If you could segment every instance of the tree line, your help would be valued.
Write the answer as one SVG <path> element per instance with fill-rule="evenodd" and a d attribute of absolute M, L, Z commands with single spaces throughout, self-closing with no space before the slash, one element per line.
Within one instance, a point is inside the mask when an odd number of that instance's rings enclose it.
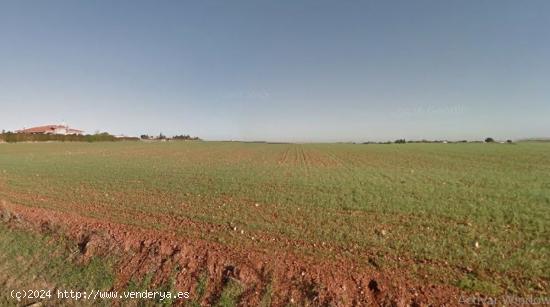
<path fill-rule="evenodd" d="M 11 143 L 22 142 L 45 142 L 49 141 L 72 142 L 108 142 L 130 140 L 139 140 L 138 138 L 126 137 L 121 138 L 117 137 L 105 132 L 104 133 L 100 133 L 84 135 L 69 135 L 47 134 L 37 134 L 17 133 L 1 131 L 3 132 L 0 135 L 0 141 Z"/>
<path fill-rule="evenodd" d="M 414 140 L 398 139 L 394 141 L 371 142 L 363 142 L 363 144 L 396 144 L 417 143 L 484 143 L 482 142 L 489 143 L 495 143 L 496 141 L 492 137 L 488 137 L 483 141 L 475 141 L 461 140 L 457 141 L 437 140 L 425 140 L 427 139 L 419 140 Z M 509 139 L 505 142 L 510 144 L 514 142 L 513 141 Z"/>
<path fill-rule="evenodd" d="M 145 134 L 144 134 L 139 137 L 143 140 L 193 140 L 198 141 L 202 140 L 199 137 L 187 135 L 176 135 L 172 137 L 168 137 L 162 133 L 161 133 L 157 136 L 152 136 Z"/>

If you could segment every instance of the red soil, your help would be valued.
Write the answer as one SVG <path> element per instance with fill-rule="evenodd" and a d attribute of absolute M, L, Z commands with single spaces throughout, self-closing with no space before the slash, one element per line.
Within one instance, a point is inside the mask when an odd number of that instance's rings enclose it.
<path fill-rule="evenodd" d="M 207 241 L 180 237 L 167 231 L 145 230 L 137 227 L 106 222 L 74 214 L 2 202 L 0 206 L 0 219 L 14 227 L 66 237 L 74 241 L 79 251 L 79 261 L 86 261 L 93 256 L 115 255 L 117 259 L 115 289 L 123 290 L 131 279 L 141 278 L 153 272 L 152 286 L 164 284 L 171 278 L 175 278 L 176 291 L 190 291 L 192 300 L 196 295 L 197 280 L 206 273 L 208 280 L 206 292 L 201 303 L 206 306 L 215 301 L 228 281 L 233 280 L 242 285 L 245 291 L 240 298 L 240 304 L 248 306 L 258 305 L 269 286 L 272 294 L 271 301 L 273 306 L 281 306 L 290 303 L 301 305 L 374 306 L 391 306 L 458 305 L 460 290 L 449 286 L 420 284 L 406 272 L 370 269 L 366 267 L 359 267 L 349 259 L 323 260 L 308 259 L 280 250 L 270 251 L 248 250 Z"/>

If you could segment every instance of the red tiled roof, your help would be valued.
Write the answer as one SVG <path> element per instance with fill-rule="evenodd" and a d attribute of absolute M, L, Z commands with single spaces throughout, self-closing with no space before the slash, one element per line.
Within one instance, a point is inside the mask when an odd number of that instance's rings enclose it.
<path fill-rule="evenodd" d="M 40 133 L 51 132 L 55 130 L 57 128 L 63 128 L 63 126 L 57 125 L 47 125 L 45 126 L 41 126 L 24 129 L 16 131 L 16 132 L 21 133 Z"/>
<path fill-rule="evenodd" d="M 61 128 L 65 128 L 70 132 L 83 132 L 83 131 L 66 127 L 67 126 L 57 125 L 47 125 L 43 126 L 33 127 L 16 131 L 18 133 L 44 133 L 53 132 L 57 129 Z"/>

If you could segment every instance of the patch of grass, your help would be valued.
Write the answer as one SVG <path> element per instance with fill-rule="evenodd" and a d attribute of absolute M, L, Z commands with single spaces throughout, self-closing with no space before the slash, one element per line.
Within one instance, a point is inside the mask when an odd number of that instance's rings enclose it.
<path fill-rule="evenodd" d="M 137 278 L 132 278 L 128 283 L 127 287 L 127 291 L 140 292 L 140 291 L 149 290 L 149 286 L 151 285 L 152 278 L 154 277 L 154 273 L 150 272 L 143 277 Z"/>
<path fill-rule="evenodd" d="M 106 258 L 101 259 L 93 258 L 86 264 L 81 264 L 71 261 L 72 255 L 72 245 L 62 239 L 30 233 L 22 230 L 10 228 L 0 222 L 0 306 L 12 305 L 16 302 L 8 295 L 13 290 L 42 289 L 51 289 L 84 290 L 94 289 L 101 290 L 107 290 L 112 287 L 114 280 L 114 275 L 112 270 L 113 260 Z M 55 301 L 56 294 L 52 290 L 52 300 Z"/>
<path fill-rule="evenodd" d="M 484 293 L 484 294 L 492 296 L 496 296 L 500 292 L 498 286 L 490 282 L 478 279 L 474 276 L 469 275 L 469 276 L 464 277 L 459 280 L 455 283 L 458 288 L 472 292 Z"/>
<path fill-rule="evenodd" d="M 223 307 L 232 307 L 237 306 L 238 301 L 240 296 L 244 291 L 244 290 L 241 284 L 234 280 L 230 279 L 222 291 L 219 299 L 216 306 Z"/>
<path fill-rule="evenodd" d="M 196 293 L 197 291 L 197 297 L 199 301 L 202 299 L 206 292 L 206 291 L 208 284 L 208 274 L 209 273 L 205 272 L 201 274 L 200 275 L 198 281 L 197 288 Z"/>
<path fill-rule="evenodd" d="M 205 296 L 208 285 L 208 273 L 209 272 L 205 271 L 200 274 L 199 275 L 197 282 L 196 291 L 195 296 L 191 298 L 193 299 L 188 303 L 188 306 L 196 307 L 201 306 L 201 302 L 204 297 L 204 294 Z"/>

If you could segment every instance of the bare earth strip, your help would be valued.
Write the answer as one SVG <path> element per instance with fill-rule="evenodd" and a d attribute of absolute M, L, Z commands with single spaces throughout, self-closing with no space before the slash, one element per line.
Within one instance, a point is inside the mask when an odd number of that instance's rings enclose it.
<path fill-rule="evenodd" d="M 69 238 L 77 245 L 81 255 L 81 262 L 94 256 L 117 255 L 120 259 L 117 265 L 115 289 L 124 289 L 132 278 L 155 272 L 153 284 L 164 284 L 170 277 L 175 278 L 177 290 L 195 293 L 200 274 L 208 275 L 208 287 L 202 303 L 207 304 L 216 298 L 229 280 L 236 280 L 245 290 L 240 302 L 247 305 L 257 305 L 265 295 L 268 287 L 272 293 L 271 302 L 275 307 L 290 303 L 322 305 L 326 304 L 347 305 L 419 305 L 423 303 L 455 305 L 461 292 L 452 287 L 418 284 L 404 272 L 394 271 L 376 271 L 358 267 L 347 261 L 316 261 L 281 252 L 265 253 L 260 251 L 239 249 L 201 240 L 190 240 L 164 231 L 146 230 L 131 226 L 105 222 L 68 213 L 62 213 L 47 209 L 33 208 L 3 201 L 0 210 L 3 220 L 12 226 L 40 233 L 52 232 Z"/>

